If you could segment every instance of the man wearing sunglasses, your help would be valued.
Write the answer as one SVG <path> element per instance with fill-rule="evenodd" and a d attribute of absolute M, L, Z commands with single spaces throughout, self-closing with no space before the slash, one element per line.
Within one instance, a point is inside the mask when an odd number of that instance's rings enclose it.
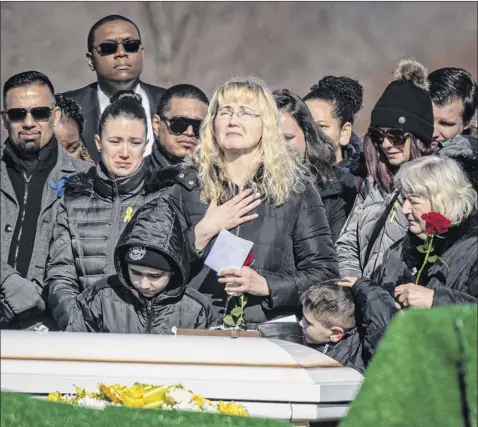
<path fill-rule="evenodd" d="M 140 79 L 143 66 L 143 48 L 138 27 L 129 19 L 120 15 L 110 15 L 103 18 L 93 25 L 88 35 L 87 44 L 88 51 L 86 55 L 90 69 L 96 73 L 97 81 L 85 87 L 64 93 L 63 95 L 74 100 L 81 106 L 85 119 L 85 125 L 82 135 L 86 146 L 91 156 L 96 163 L 101 159 L 94 141 L 94 136 L 97 132 L 97 125 L 102 112 L 109 105 L 111 97 L 120 90 L 133 90 L 141 96 L 143 105 L 148 117 L 148 145 L 144 155 L 149 154 L 154 138 L 151 121 L 154 110 L 164 89 L 160 87 L 144 83 Z"/>
<path fill-rule="evenodd" d="M 62 192 L 62 185 L 72 173 L 87 170 L 92 164 L 68 157 L 60 146 L 53 133 L 54 127 L 59 123 L 61 115 L 60 109 L 55 105 L 54 89 L 48 77 L 36 71 L 28 71 L 13 76 L 4 83 L 2 117 L 4 126 L 8 132 L 8 137 L 2 146 L 1 161 L 1 190 L 0 195 L 1 229 L 0 328 L 25 329 L 41 321 L 50 328 L 54 325 L 52 318 L 45 311 L 45 291 L 43 287 L 43 277 L 49 246 Z"/>
<path fill-rule="evenodd" d="M 207 113 L 209 101 L 205 93 L 195 86 L 187 84 L 179 84 L 166 90 L 160 98 L 153 120 L 153 126 L 156 139 L 153 146 L 151 155 L 146 160 L 147 165 L 155 171 L 181 162 L 187 157 L 191 155 L 198 143 L 201 124 Z"/>

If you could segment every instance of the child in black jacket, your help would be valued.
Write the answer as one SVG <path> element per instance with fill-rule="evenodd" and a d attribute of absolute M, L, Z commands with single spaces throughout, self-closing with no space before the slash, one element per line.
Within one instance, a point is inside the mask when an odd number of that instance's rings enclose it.
<path fill-rule="evenodd" d="M 395 301 L 388 291 L 377 285 L 368 279 L 359 279 L 351 288 L 338 285 L 339 278 L 332 283 L 328 282 L 312 286 L 302 296 L 303 315 L 300 324 L 303 329 L 306 344 L 314 348 L 339 362 L 344 366 L 353 368 L 360 372 L 364 373 L 371 359 L 375 353 L 376 347 L 392 317 L 399 309 Z"/>

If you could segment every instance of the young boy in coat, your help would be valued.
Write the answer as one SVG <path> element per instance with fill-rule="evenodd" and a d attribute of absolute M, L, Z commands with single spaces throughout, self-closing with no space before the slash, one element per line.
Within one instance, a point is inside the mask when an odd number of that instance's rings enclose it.
<path fill-rule="evenodd" d="M 189 264 L 188 251 L 176 208 L 165 199 L 160 207 L 167 219 L 163 222 L 154 222 L 144 218 L 138 221 L 140 214 L 135 216 L 126 227 L 115 249 L 115 258 L 116 274 L 101 280 L 83 292 L 76 300 L 76 306 L 67 326 L 66 331 L 89 332 L 172 334 L 172 328 L 207 328 L 211 322 L 211 313 L 209 301 L 197 291 L 186 286 L 189 275 Z M 153 226 L 155 230 L 155 239 L 151 239 Z"/>
<path fill-rule="evenodd" d="M 315 349 L 340 362 L 343 366 L 350 367 L 364 373 L 371 359 L 375 353 L 376 347 L 393 315 L 399 311 L 396 303 L 392 296 L 384 289 L 367 279 L 360 279 L 351 287 L 340 286 L 336 280 L 312 286 L 301 297 L 303 316 L 300 323 L 303 330 L 306 344 Z"/>

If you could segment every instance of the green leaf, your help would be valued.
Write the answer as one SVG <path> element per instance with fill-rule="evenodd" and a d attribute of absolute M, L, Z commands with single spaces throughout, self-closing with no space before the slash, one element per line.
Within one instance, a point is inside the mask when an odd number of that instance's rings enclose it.
<path fill-rule="evenodd" d="M 230 315 L 228 315 L 224 317 L 223 322 L 229 326 L 235 326 L 235 323 L 232 316 Z"/>
<path fill-rule="evenodd" d="M 437 255 L 432 255 L 428 257 L 428 262 L 433 263 L 435 263 L 437 261 L 438 257 Z"/>
<path fill-rule="evenodd" d="M 242 326 L 244 323 L 244 321 L 241 317 L 236 324 L 236 326 Z"/>
<path fill-rule="evenodd" d="M 231 312 L 232 315 L 237 317 L 241 317 L 243 313 L 243 308 L 241 307 L 235 307 Z"/>
<path fill-rule="evenodd" d="M 419 245 L 421 246 L 417 246 L 417 250 L 421 253 L 425 254 L 427 251 L 427 249 L 423 246 L 425 245 Z"/>
<path fill-rule="evenodd" d="M 241 307 L 244 309 L 247 304 L 247 298 L 244 294 L 244 298 L 241 301 Z"/>

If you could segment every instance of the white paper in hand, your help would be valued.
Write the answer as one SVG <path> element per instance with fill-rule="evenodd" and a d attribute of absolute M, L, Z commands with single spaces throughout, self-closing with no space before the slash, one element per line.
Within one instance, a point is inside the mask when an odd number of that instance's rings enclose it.
<path fill-rule="evenodd" d="M 253 245 L 253 242 L 240 238 L 226 230 L 222 229 L 218 236 L 205 261 L 205 265 L 218 272 L 227 268 L 238 268 L 242 267 Z"/>

